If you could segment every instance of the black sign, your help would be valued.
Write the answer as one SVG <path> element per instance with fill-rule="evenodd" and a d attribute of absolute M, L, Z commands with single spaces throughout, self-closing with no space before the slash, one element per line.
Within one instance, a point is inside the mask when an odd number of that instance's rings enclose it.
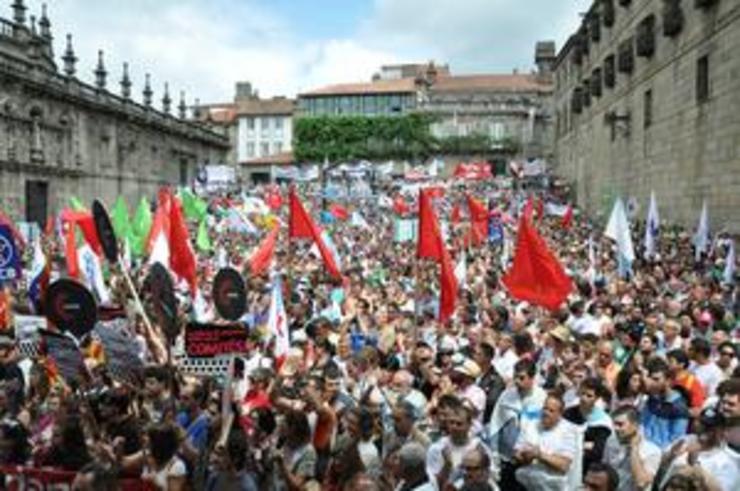
<path fill-rule="evenodd" d="M 118 262 L 118 257 L 119 253 L 117 240 L 108 214 L 101 201 L 95 200 L 92 205 L 92 211 L 97 233 L 103 249 L 104 254 L 109 262 L 114 263 Z"/>
<path fill-rule="evenodd" d="M 48 287 L 44 300 L 44 312 L 46 316 L 59 330 L 71 332 L 75 337 L 79 339 L 92 330 L 97 320 L 97 307 L 93 296 L 84 286 L 77 282 L 69 279 L 58 279 Z"/>
<path fill-rule="evenodd" d="M 223 318 L 232 321 L 236 321 L 243 315 L 246 309 L 246 288 L 244 280 L 240 274 L 235 270 L 231 268 L 224 268 L 219 271 L 214 279 L 212 294 L 217 311 Z"/>
<path fill-rule="evenodd" d="M 203 324 L 191 323 L 186 326 L 185 335 L 185 348 L 186 352 L 189 357 L 211 357 L 235 353 L 247 353 L 248 330 L 245 325 L 237 324 Z"/>
<path fill-rule="evenodd" d="M 98 337 L 103 345 L 108 371 L 114 379 L 124 382 L 135 383 L 140 381 L 143 368 L 143 363 L 138 355 L 136 341 L 125 328 L 126 320 L 120 319 L 115 321 L 105 322 L 99 322 L 93 331 Z"/>
<path fill-rule="evenodd" d="M 86 371 L 82 355 L 76 344 L 72 339 L 65 335 L 45 330 L 39 330 L 42 342 L 42 350 L 55 364 L 59 373 L 63 379 L 69 383 L 75 384 L 79 384 L 84 378 Z"/>
<path fill-rule="evenodd" d="M 159 323 L 168 339 L 172 342 L 179 334 L 179 326 L 177 320 L 177 302 L 171 277 L 169 273 L 161 263 L 155 263 L 151 269 L 147 281 L 148 286 L 152 295 L 152 299 L 155 312 L 158 318 Z"/>

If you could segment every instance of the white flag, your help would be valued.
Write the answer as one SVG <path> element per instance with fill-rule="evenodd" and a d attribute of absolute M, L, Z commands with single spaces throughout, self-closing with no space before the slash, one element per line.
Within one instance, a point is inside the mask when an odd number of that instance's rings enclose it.
<path fill-rule="evenodd" d="M 700 217 L 696 233 L 694 237 L 695 255 L 695 259 L 697 262 L 701 260 L 701 253 L 706 252 L 709 241 L 709 234 L 708 213 L 706 200 L 704 200 Z"/>
<path fill-rule="evenodd" d="M 467 268 L 466 259 L 466 255 L 464 251 L 463 251 L 458 262 L 457 263 L 454 270 L 454 274 L 458 284 L 458 289 L 463 287 L 466 282 L 466 272 Z"/>
<path fill-rule="evenodd" d="M 98 299 L 102 304 L 106 304 L 110 302 L 110 294 L 104 282 L 100 261 L 98 257 L 92 250 L 88 244 L 84 243 L 77 251 L 80 270 L 86 283 L 97 295 Z"/>
<path fill-rule="evenodd" d="M 726 256 L 724 273 L 723 274 L 723 279 L 726 284 L 731 285 L 734 283 L 734 277 L 736 269 L 736 262 L 734 242 L 732 239 L 729 239 L 727 255 Z"/>
<path fill-rule="evenodd" d="M 619 272 L 621 276 L 626 276 L 631 269 L 631 265 L 635 258 L 634 249 L 630 232 L 630 226 L 622 200 L 617 198 L 604 234 L 608 237 L 616 241 L 619 267 Z"/>
<path fill-rule="evenodd" d="M 660 222 L 655 193 L 651 192 L 650 200 L 645 230 L 645 253 L 646 257 L 651 257 L 655 255 L 656 251 L 656 244 L 659 232 Z"/>
<path fill-rule="evenodd" d="M 290 348 L 290 339 L 288 322 L 283 300 L 281 282 L 278 276 L 274 276 L 273 281 L 272 294 L 268 317 L 268 332 L 272 334 L 275 338 L 275 345 L 274 354 L 276 359 L 282 356 L 287 356 Z"/>

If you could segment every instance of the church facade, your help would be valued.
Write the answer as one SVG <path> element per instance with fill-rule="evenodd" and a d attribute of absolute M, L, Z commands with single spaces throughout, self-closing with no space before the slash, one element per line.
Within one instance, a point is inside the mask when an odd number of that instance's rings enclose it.
<path fill-rule="evenodd" d="M 186 186 L 191 184 L 201 166 L 222 162 L 229 149 L 228 138 L 187 117 L 188 109 L 182 93 L 176 108 L 167 88 L 162 97 L 160 110 L 153 107 L 153 91 L 147 78 L 140 103 L 134 102 L 127 64 L 123 68 L 119 94 L 110 90 L 102 51 L 99 56 L 94 86 L 77 79 L 75 55 L 70 34 L 58 68 L 54 55 L 50 22 L 44 10 L 38 20 L 27 16 L 23 0 L 14 0 L 12 21 L 0 17 L 0 210 L 16 221 L 38 222 L 42 226 L 50 214 L 60 211 L 72 196 L 78 197 L 85 203 L 100 197 L 109 205 L 121 194 L 132 207 L 142 196 L 153 197 L 162 185 Z"/>

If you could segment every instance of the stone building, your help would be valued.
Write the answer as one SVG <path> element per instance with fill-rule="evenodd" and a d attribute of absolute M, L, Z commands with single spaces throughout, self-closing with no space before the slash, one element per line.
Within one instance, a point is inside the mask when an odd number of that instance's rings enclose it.
<path fill-rule="evenodd" d="M 560 51 L 555 66 L 556 86 L 554 100 L 557 172 L 572 182 L 578 203 L 593 215 L 605 216 L 616 196 L 632 197 L 642 204 L 640 215 L 643 219 L 651 190 L 655 191 L 662 219 L 695 226 L 704 200 L 708 205 L 711 229 L 726 228 L 735 233 L 740 232 L 740 30 L 740 0 L 600 0 L 593 3 L 579 28 Z"/>
<path fill-rule="evenodd" d="M 237 166 L 238 174 L 244 182 L 259 183 L 274 180 L 274 167 L 292 163 L 293 116 L 295 111 L 295 100 L 282 96 L 262 99 L 249 82 L 237 82 L 234 102 L 198 106 L 199 119 L 230 138 L 231 146 L 227 159 L 228 164 Z"/>
<path fill-rule="evenodd" d="M 430 131 L 438 138 L 484 135 L 503 148 L 505 142 L 514 143 L 519 157 L 548 157 L 552 152 L 552 135 L 549 108 L 553 88 L 551 71 L 555 58 L 555 45 L 551 42 L 539 42 L 536 53 L 537 71 L 529 73 L 459 75 L 451 73 L 448 65 L 426 64 L 408 64 L 383 66 L 370 82 L 337 84 L 323 87 L 300 94 L 298 100 L 298 114 L 311 116 L 328 115 L 400 115 L 418 111 L 438 116 Z M 498 148 L 491 148 L 494 155 Z"/>
<path fill-rule="evenodd" d="M 162 99 L 162 111 L 153 107 L 153 93 L 148 74 L 141 104 L 132 101 L 132 84 L 125 64 L 120 82 L 120 95 L 110 92 L 102 51 L 94 74 L 95 84 L 89 85 L 76 78 L 76 58 L 69 34 L 59 72 L 54 54 L 51 23 L 44 9 L 39 19 L 27 16 L 23 0 L 14 0 L 12 4 L 13 20 L 0 19 L 0 209 L 15 220 L 34 221 L 43 225 L 49 215 L 62 209 L 73 195 L 88 203 L 95 198 L 101 198 L 110 205 L 121 194 L 131 206 L 142 196 L 153 196 L 161 185 L 189 185 L 195 177 L 197 166 L 222 161 L 229 145 L 226 138 L 186 119 L 187 107 L 182 93 L 173 116 L 173 102 L 166 84 Z"/>

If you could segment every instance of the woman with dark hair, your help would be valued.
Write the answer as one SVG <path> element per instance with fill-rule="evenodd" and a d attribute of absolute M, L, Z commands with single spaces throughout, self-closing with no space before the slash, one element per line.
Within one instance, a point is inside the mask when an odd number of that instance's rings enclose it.
<path fill-rule="evenodd" d="M 628 405 L 641 408 L 646 398 L 645 389 L 645 385 L 642 374 L 638 370 L 622 369 L 617 376 L 615 387 L 616 396 L 613 400 L 612 408 L 615 408 Z"/>

